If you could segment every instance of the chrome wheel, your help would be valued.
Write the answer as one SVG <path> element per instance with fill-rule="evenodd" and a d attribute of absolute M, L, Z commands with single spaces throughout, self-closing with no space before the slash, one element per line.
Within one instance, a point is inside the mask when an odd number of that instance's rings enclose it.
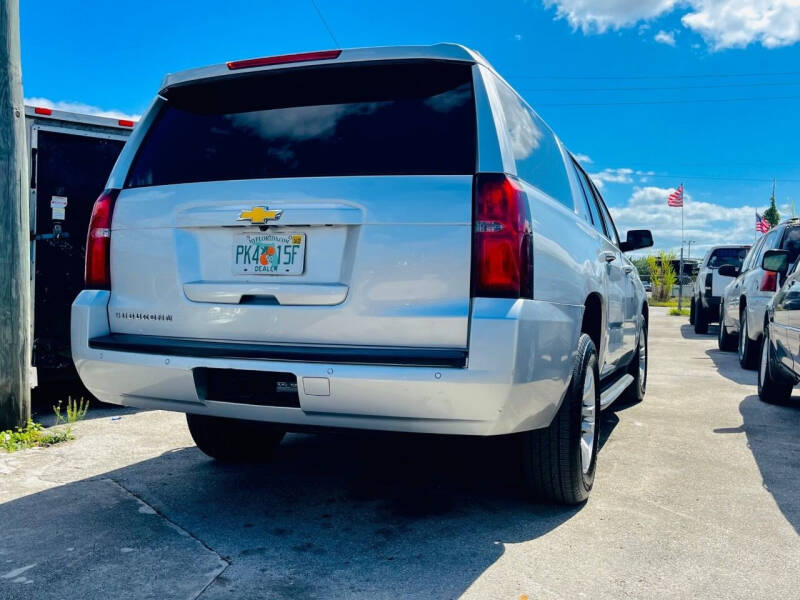
<path fill-rule="evenodd" d="M 640 336 L 638 352 L 639 360 L 638 368 L 639 370 L 639 385 L 641 390 L 643 391 L 646 385 L 647 363 L 647 353 L 646 330 L 643 330 Z"/>
<path fill-rule="evenodd" d="M 747 332 L 747 319 L 743 314 L 740 320 L 740 330 L 739 337 L 738 352 L 740 360 L 743 360 L 745 355 L 745 345 L 748 333 Z"/>
<path fill-rule="evenodd" d="M 586 374 L 583 387 L 581 418 L 581 438 L 580 445 L 582 470 L 584 474 L 588 473 L 591 466 L 594 449 L 596 422 L 596 395 L 594 369 L 588 368 Z"/>

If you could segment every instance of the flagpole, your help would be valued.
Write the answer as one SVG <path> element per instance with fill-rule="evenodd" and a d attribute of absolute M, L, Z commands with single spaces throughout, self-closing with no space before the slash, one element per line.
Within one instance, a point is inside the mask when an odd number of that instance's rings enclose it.
<path fill-rule="evenodd" d="M 683 183 L 681 183 L 681 190 L 683 191 L 681 201 L 681 243 L 679 269 L 679 290 L 678 307 L 679 311 L 682 310 L 683 282 L 682 284 L 683 278 L 684 234 L 684 206 L 685 188 L 683 188 Z"/>

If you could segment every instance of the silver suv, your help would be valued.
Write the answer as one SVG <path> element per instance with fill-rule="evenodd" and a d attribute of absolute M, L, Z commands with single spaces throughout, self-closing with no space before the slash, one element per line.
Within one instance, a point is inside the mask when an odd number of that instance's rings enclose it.
<path fill-rule="evenodd" d="M 761 237 L 752 247 L 739 268 L 730 264 L 721 266 L 718 270 L 719 276 L 735 278 L 724 288 L 720 305 L 720 324 L 718 336 L 718 345 L 721 350 L 729 350 L 738 349 L 738 356 L 741 367 L 748 369 L 756 369 L 760 359 L 766 308 L 779 286 L 777 272 L 764 270 L 762 264 L 764 254 L 770 250 L 781 249 L 786 251 L 790 264 L 794 263 L 800 255 L 800 219 L 791 219 L 778 224 Z"/>
<path fill-rule="evenodd" d="M 631 231 L 622 243 L 597 189 L 544 122 L 480 55 L 457 45 L 359 49 L 236 61 L 170 75 L 126 145 L 93 212 L 87 241 L 86 288 L 73 303 L 72 352 L 83 383 L 100 399 L 117 404 L 185 412 L 198 448 L 219 460 L 268 456 L 287 431 L 323 427 L 476 435 L 516 434 L 525 485 L 539 497 L 567 504 L 586 500 L 593 483 L 598 445 L 598 412 L 625 391 L 632 400 L 642 399 L 646 384 L 648 310 L 642 284 L 624 252 L 653 244 L 649 231 Z"/>

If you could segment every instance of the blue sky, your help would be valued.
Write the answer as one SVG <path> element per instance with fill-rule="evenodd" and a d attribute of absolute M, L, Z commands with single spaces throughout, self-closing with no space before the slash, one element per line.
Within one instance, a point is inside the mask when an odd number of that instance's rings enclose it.
<path fill-rule="evenodd" d="M 479 50 L 543 117 L 573 152 L 589 157 L 585 166 L 599 183 L 621 230 L 638 226 L 653 228 L 658 246 L 677 249 L 680 243 L 680 210 L 666 208 L 667 190 L 683 181 L 686 187 L 686 238 L 696 240 L 695 248 L 714 243 L 753 241 L 754 210 L 767 208 L 772 178 L 777 178 L 777 198 L 786 213 L 793 198 L 800 214 L 800 5 L 796 0 L 496 0 L 489 2 L 360 2 L 348 0 L 316 0 L 341 47 L 459 42 Z M 20 0 L 24 96 L 39 103 L 82 104 L 90 110 L 136 115 L 145 109 L 166 72 L 228 60 L 335 47 L 309 0 L 290 2 L 207 1 L 175 2 L 130 1 L 65 3 L 52 0 Z"/>

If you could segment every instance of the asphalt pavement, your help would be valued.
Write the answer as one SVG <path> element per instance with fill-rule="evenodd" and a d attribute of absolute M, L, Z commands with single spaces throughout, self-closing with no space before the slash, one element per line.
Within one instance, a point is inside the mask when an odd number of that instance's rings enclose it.
<path fill-rule="evenodd" d="M 594 598 L 800 598 L 800 390 L 790 406 L 767 406 L 756 397 L 756 373 L 739 369 L 735 354 L 718 352 L 714 335 L 695 336 L 685 318 L 668 316 L 665 309 L 652 309 L 648 392 L 643 404 L 614 406 L 602 415 L 602 442 L 595 488 L 588 503 L 575 509 L 529 503 L 514 485 L 515 465 L 507 439 L 477 439 L 350 433 L 288 436 L 271 464 L 230 466 L 214 463 L 194 447 L 181 414 L 95 407 L 76 428 L 77 440 L 49 448 L 0 455 L 0 597 L 4 600 L 66 598 L 240 599 L 267 598 Z"/>

